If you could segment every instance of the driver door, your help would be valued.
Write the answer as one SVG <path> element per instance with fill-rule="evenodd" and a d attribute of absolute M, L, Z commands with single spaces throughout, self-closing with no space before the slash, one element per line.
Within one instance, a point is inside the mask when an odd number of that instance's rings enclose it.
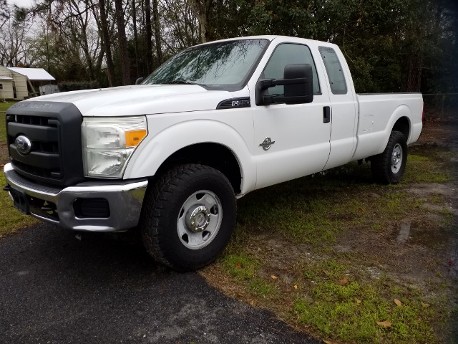
<path fill-rule="evenodd" d="M 311 51 L 307 45 L 294 43 L 281 43 L 275 48 L 259 79 L 283 79 L 284 67 L 289 64 L 311 64 L 313 72 L 313 78 L 314 99 L 312 103 L 291 105 L 277 104 L 255 106 L 254 114 L 255 144 L 254 148 L 257 165 L 257 181 L 256 188 L 260 188 L 321 171 L 326 164 L 330 153 L 331 122 L 326 120 L 324 114 L 325 108 L 331 106 L 327 90 L 320 86 L 319 77 Z M 283 95 L 283 86 L 276 86 L 267 90 L 271 94 Z"/>

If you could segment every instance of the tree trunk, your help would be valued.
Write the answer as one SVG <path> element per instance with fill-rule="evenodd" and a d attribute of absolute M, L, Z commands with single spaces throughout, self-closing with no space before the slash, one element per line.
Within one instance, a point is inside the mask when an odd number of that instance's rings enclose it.
<path fill-rule="evenodd" d="M 192 0 L 191 3 L 199 22 L 199 30 L 201 42 L 205 42 L 208 41 L 209 36 L 208 27 L 208 15 L 209 15 L 208 11 L 211 6 L 212 0 Z"/>
<path fill-rule="evenodd" d="M 139 76 L 139 67 L 138 48 L 138 38 L 137 23 L 136 0 L 132 0 L 132 20 L 133 26 L 134 40 L 135 58 L 136 74 L 136 78 L 140 77 Z"/>
<path fill-rule="evenodd" d="M 114 65 L 112 57 L 110 39 L 109 34 L 107 17 L 106 4 L 105 0 L 99 0 L 99 7 L 100 25 L 102 33 L 102 37 L 101 42 L 106 55 L 107 69 L 107 74 L 109 86 L 113 86 L 113 81 L 115 73 L 114 69 Z"/>
<path fill-rule="evenodd" d="M 118 34 L 119 54 L 121 69 L 122 81 L 122 85 L 127 85 L 131 83 L 130 76 L 130 63 L 127 48 L 127 40 L 125 30 L 125 28 L 123 2 L 122 0 L 115 0 L 115 13 L 118 30 L 117 29 Z"/>
<path fill-rule="evenodd" d="M 161 38 L 161 30 L 159 13 L 158 8 L 158 0 L 152 0 L 153 20 L 154 29 L 155 43 L 157 59 L 157 64 L 159 65 L 162 63 L 163 59 L 162 49 Z"/>
<path fill-rule="evenodd" d="M 150 0 L 145 0 L 145 17 L 146 49 L 146 58 L 147 72 L 148 74 L 152 72 L 153 68 L 153 60 L 152 55 L 153 51 L 152 44 L 152 35 L 151 14 L 151 4 Z"/>

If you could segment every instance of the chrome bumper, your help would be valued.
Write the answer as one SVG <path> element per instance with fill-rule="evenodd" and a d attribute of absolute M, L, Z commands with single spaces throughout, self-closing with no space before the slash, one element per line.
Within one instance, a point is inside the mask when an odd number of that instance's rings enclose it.
<path fill-rule="evenodd" d="M 148 181 L 142 180 L 115 182 L 86 182 L 61 189 L 37 184 L 22 177 L 14 171 L 13 166 L 9 163 L 4 166 L 4 173 L 9 187 L 26 196 L 29 201 L 41 204 L 46 201 L 42 207 L 30 207 L 28 212 L 33 216 L 48 222 L 57 224 L 65 228 L 74 230 L 107 232 L 128 230 L 137 226 L 140 216 L 142 204 Z M 102 218 L 77 217 L 75 214 L 74 203 L 77 199 L 92 199 L 90 198 L 105 199 L 109 205 L 109 216 Z M 10 197 L 14 197 L 10 190 Z"/>

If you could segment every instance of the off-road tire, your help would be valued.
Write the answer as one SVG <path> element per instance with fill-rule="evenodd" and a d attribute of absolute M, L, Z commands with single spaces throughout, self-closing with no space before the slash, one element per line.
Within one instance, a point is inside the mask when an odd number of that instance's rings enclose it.
<path fill-rule="evenodd" d="M 398 131 L 392 131 L 385 149 L 382 153 L 371 158 L 371 168 L 374 179 L 379 183 L 388 184 L 394 184 L 399 183 L 403 176 L 404 175 L 408 152 L 407 149 L 406 138 L 404 134 Z M 400 151 L 401 155 L 397 160 L 395 157 Z M 398 160 L 398 164 L 394 162 Z"/>
<path fill-rule="evenodd" d="M 150 255 L 157 261 L 168 266 L 177 271 L 190 271 L 198 269 L 213 262 L 224 249 L 228 243 L 236 223 L 236 202 L 233 189 L 228 179 L 220 171 L 208 166 L 196 164 L 187 164 L 177 166 L 167 171 L 153 184 L 147 189 L 139 225 L 144 246 Z M 208 190 L 209 197 L 217 201 L 221 209 L 222 218 L 218 220 L 220 225 L 215 235 L 208 244 L 202 241 L 202 245 L 207 246 L 190 249 L 180 236 L 179 231 L 183 228 L 178 222 L 183 213 L 184 207 L 193 195 L 200 195 L 199 190 Z"/>

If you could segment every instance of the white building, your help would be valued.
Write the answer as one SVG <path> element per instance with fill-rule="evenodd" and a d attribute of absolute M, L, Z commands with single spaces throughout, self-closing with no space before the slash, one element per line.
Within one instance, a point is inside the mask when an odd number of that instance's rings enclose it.
<path fill-rule="evenodd" d="M 14 98 L 13 87 L 13 78 L 8 76 L 4 76 L 0 75 L 0 100 L 12 99 Z"/>
<path fill-rule="evenodd" d="M 42 68 L 32 68 L 6 67 L 0 66 L 0 99 L 9 99 L 20 100 L 42 94 L 46 94 L 58 92 L 57 85 L 48 86 L 48 84 L 55 82 L 55 78 Z M 39 87 L 39 92 L 37 92 L 35 87 Z"/>

